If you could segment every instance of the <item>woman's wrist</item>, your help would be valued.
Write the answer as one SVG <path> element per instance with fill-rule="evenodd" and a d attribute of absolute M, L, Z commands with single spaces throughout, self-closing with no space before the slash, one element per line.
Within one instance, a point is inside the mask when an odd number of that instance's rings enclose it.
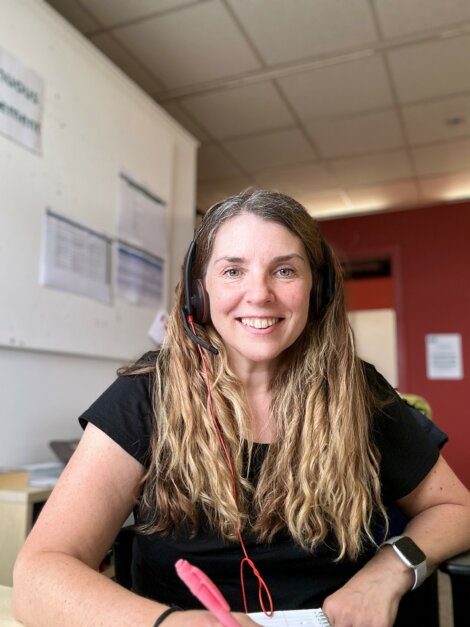
<path fill-rule="evenodd" d="M 173 605 L 164 610 L 156 620 L 153 626 L 153 627 L 157 627 L 162 624 L 165 619 L 171 614 L 178 611 L 184 611 L 179 606 Z"/>
<path fill-rule="evenodd" d="M 414 583 L 414 572 L 404 564 L 394 553 L 392 547 L 383 547 L 365 566 L 352 577 L 346 585 L 350 587 L 358 586 L 366 589 L 375 584 L 383 588 L 383 594 L 400 599 L 406 593 L 411 589 Z"/>

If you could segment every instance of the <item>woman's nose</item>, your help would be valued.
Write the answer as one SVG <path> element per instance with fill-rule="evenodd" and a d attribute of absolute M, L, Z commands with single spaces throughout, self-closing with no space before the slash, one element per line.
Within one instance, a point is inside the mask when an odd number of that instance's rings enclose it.
<path fill-rule="evenodd" d="M 247 303 L 260 304 L 272 302 L 274 298 L 274 294 L 268 278 L 264 276 L 252 276 L 247 287 L 245 296 Z"/>

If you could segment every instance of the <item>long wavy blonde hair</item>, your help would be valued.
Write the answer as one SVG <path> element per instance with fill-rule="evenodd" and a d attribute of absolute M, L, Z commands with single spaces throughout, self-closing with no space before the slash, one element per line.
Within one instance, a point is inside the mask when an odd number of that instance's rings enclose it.
<path fill-rule="evenodd" d="M 316 307 L 311 303 L 308 324 L 296 342 L 284 352 L 282 364 L 270 383 L 272 397 L 271 412 L 276 434 L 268 449 L 255 487 L 247 478 L 246 460 L 250 463 L 252 447 L 249 406 L 241 382 L 230 367 L 222 339 L 212 325 L 196 325 L 198 335 L 215 345 L 220 354 L 206 353 L 215 413 L 235 469 L 237 502 L 232 494 L 232 480 L 208 406 L 208 394 L 197 347 L 184 331 L 182 310 L 184 303 L 183 280 L 179 282 L 164 344 L 153 364 L 138 362 L 125 373 L 154 371 L 153 409 L 154 417 L 150 464 L 145 477 L 140 506 L 146 521 L 140 525 L 141 532 L 168 534 L 184 528 L 195 535 L 203 515 L 211 528 L 227 541 L 237 540 L 237 528 L 250 529 L 263 542 L 270 542 L 278 532 L 285 529 L 302 548 L 312 551 L 331 532 L 336 540 L 339 558 L 357 558 L 367 538 L 374 543 L 372 530 L 373 514 L 378 510 L 384 515 L 379 477 L 379 456 L 371 436 L 371 417 L 380 404 L 367 383 L 362 362 L 356 355 L 353 336 L 345 311 L 342 271 L 334 253 L 329 250 L 335 281 L 332 301 L 320 317 Z M 218 228 L 223 223 L 242 212 L 253 213 L 263 219 L 281 224 L 302 240 L 310 263 L 314 287 L 324 269 L 325 253 L 317 223 L 298 202 L 280 193 L 262 190 L 248 190 L 211 207 L 205 215 L 197 242 L 191 278 L 204 277 Z"/>

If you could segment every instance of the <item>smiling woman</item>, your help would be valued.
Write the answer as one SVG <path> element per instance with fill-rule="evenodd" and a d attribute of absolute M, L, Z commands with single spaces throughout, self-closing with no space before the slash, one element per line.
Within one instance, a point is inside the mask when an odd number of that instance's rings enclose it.
<path fill-rule="evenodd" d="M 411 625 L 398 609 L 402 596 L 420 583 L 444 559 L 470 547 L 470 501 L 467 491 L 448 467 L 411 411 L 374 368 L 358 359 L 344 304 L 343 282 L 340 265 L 311 216 L 294 199 L 271 191 L 249 190 L 216 204 L 208 211 L 188 251 L 162 351 L 147 354 L 127 369 L 79 419 L 86 429 L 79 446 L 28 539 L 16 569 L 16 613 L 33 623 L 40 614 L 44 625 L 146 624 L 151 613 L 169 625 L 218 624 L 209 614 L 194 611 L 201 606 L 182 585 L 173 567 L 179 559 L 187 559 L 206 572 L 236 611 L 258 609 L 259 600 L 268 609 L 322 608 L 335 627 Z M 133 556 L 133 593 L 119 589 L 92 572 L 134 505 L 137 525 Z M 387 533 L 386 505 L 395 502 L 411 520 L 405 531 L 408 541 L 379 548 Z M 244 566 L 250 566 L 258 584 L 244 580 Z M 234 614 L 240 625 L 253 624 L 244 614 Z M 47 580 L 49 594 L 35 592 Z M 173 604 L 190 611 L 167 611 Z M 61 599 L 67 590 L 67 606 Z"/>

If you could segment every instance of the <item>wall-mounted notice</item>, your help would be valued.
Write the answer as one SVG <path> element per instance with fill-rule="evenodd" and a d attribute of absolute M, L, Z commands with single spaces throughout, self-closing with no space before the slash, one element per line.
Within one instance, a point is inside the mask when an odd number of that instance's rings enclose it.
<path fill-rule="evenodd" d="M 460 334 L 429 334 L 425 336 L 426 350 L 426 360 L 427 378 L 433 380 L 458 380 L 463 379 L 462 344 L 462 338 Z"/>
<path fill-rule="evenodd" d="M 40 284 L 76 294 L 80 294 L 107 304 L 111 303 L 111 239 L 102 234 L 54 212 L 48 209 L 44 217 L 40 270 Z"/>
<path fill-rule="evenodd" d="M 24 146 L 36 152 L 41 152 L 41 124 L 43 104 L 44 82 L 40 76 L 30 69 L 26 67 L 18 60 L 0 48 L 0 132 Z"/>
<path fill-rule="evenodd" d="M 117 266 L 115 291 L 117 296 L 130 303 L 152 307 L 162 307 L 164 294 L 164 260 L 138 248 L 129 245 L 121 241 L 117 241 Z"/>
<path fill-rule="evenodd" d="M 153 192 L 141 185 L 125 174 L 121 173 L 119 179 L 119 202 L 117 218 L 117 231 L 118 235 L 117 250 L 116 295 L 133 304 L 155 307 L 163 307 L 165 288 L 164 284 L 167 230 L 166 225 L 166 203 Z"/>

